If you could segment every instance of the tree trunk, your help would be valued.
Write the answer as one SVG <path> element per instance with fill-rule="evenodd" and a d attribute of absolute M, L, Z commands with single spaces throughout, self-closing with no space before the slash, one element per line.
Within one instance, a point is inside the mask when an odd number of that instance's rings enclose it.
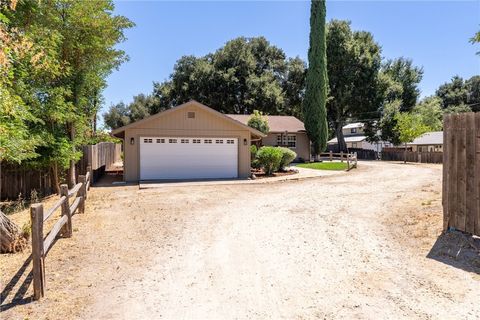
<path fill-rule="evenodd" d="M 404 164 L 406 164 L 407 160 L 407 143 L 405 143 L 404 154 Z"/>
<path fill-rule="evenodd" d="M 52 184 L 54 188 L 55 193 L 60 194 L 60 190 L 59 186 L 60 184 L 58 174 L 58 167 L 57 162 L 53 162 L 51 166 L 52 178 Z"/>
<path fill-rule="evenodd" d="M 336 131 L 338 147 L 338 152 L 344 151 L 342 152 L 347 152 L 347 148 L 344 137 L 342 127 L 343 129 L 343 122 L 341 121 L 336 121 Z"/>
<path fill-rule="evenodd" d="M 24 250 L 28 243 L 26 235 L 22 233 L 18 227 L 0 210 L 0 253 L 13 253 Z"/>
<path fill-rule="evenodd" d="M 69 188 L 71 188 L 76 184 L 75 177 L 75 162 L 74 160 L 70 160 L 69 164 L 68 177 L 67 181 Z M 75 135 L 75 130 L 74 123 L 69 123 L 68 128 L 69 126 L 69 131 L 70 137 L 72 144 L 74 143 Z M 71 152 L 75 152 L 75 146 L 74 145 Z"/>

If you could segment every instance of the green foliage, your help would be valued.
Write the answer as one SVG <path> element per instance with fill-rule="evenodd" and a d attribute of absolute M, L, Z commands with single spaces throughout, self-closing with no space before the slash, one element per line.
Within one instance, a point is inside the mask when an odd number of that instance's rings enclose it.
<path fill-rule="evenodd" d="M 476 43 L 480 43 L 480 31 L 476 33 L 470 40 L 470 42 L 474 44 Z M 478 54 L 476 55 L 480 55 L 480 51 L 476 53 Z"/>
<path fill-rule="evenodd" d="M 443 124 L 443 111 L 441 107 L 441 99 L 437 97 L 433 96 L 432 97 L 428 97 L 424 99 L 418 104 L 413 108 L 412 112 L 419 115 L 422 121 L 426 126 L 430 128 L 431 131 L 438 131 L 442 130 Z"/>
<path fill-rule="evenodd" d="M 419 67 L 414 66 L 412 60 L 401 57 L 393 60 L 389 60 L 383 63 L 381 72 L 384 75 L 384 79 L 389 78 L 388 81 L 392 81 L 393 88 L 388 89 L 389 94 L 387 94 L 386 100 L 390 102 L 394 100 L 398 100 L 401 101 L 401 105 L 400 112 L 409 111 L 416 105 L 420 92 L 418 85 L 421 81 L 423 77 L 423 69 Z"/>
<path fill-rule="evenodd" d="M 282 153 L 282 157 L 279 166 L 280 170 L 285 170 L 286 166 L 288 166 L 297 156 L 297 154 L 293 151 L 288 148 L 283 147 L 279 147 Z"/>
<path fill-rule="evenodd" d="M 268 119 L 267 117 L 263 115 L 263 113 L 257 110 L 254 110 L 253 114 L 251 116 L 248 121 L 247 125 L 265 134 L 267 134 L 269 131 Z"/>
<path fill-rule="evenodd" d="M 347 119 L 370 119 L 378 117 L 381 105 L 379 73 L 381 62 L 381 48 L 374 40 L 370 33 L 363 31 L 352 31 L 349 21 L 333 20 L 327 24 L 327 45 L 328 73 L 330 89 L 327 105 L 329 123 L 332 131 L 336 133 L 339 143 L 340 150 L 346 150 L 346 145 L 343 138 L 342 129 Z"/>
<path fill-rule="evenodd" d="M 117 48 L 117 44 L 125 40 L 124 29 L 134 26 L 127 18 L 113 14 L 114 9 L 113 2 L 109 0 L 87 1 L 59 0 L 43 1 L 25 0 L 18 2 L 15 11 L 5 6 L 0 6 L 0 106 L 0 161 L 26 161 L 27 166 L 50 168 L 56 177 L 60 176 L 64 168 L 72 167 L 81 155 L 79 146 L 107 138 L 102 134 L 96 134 L 96 114 L 102 103 L 102 91 L 106 85 L 106 77 L 123 62 L 127 59 L 125 53 Z"/>
<path fill-rule="evenodd" d="M 424 124 L 420 115 L 414 113 L 404 112 L 402 113 L 397 113 L 395 117 L 397 122 L 396 126 L 396 130 L 399 134 L 399 141 L 402 143 L 407 143 L 411 142 L 426 132 L 430 131 L 430 128 Z"/>
<path fill-rule="evenodd" d="M 327 47 L 325 27 L 326 7 L 324 0 L 316 0 L 311 2 L 310 21 L 310 45 L 308 53 L 308 58 L 309 64 L 306 77 L 306 81 L 305 98 L 303 104 L 303 111 L 305 123 L 305 128 L 312 145 L 313 151 L 316 155 L 325 149 L 328 136 L 327 114 L 326 109 L 328 80 L 327 73 Z"/>
<path fill-rule="evenodd" d="M 316 162 L 314 163 L 308 163 L 298 164 L 297 166 L 299 167 L 312 169 L 323 170 L 346 170 L 347 168 L 347 163 L 345 162 Z"/>
<path fill-rule="evenodd" d="M 464 104 L 459 104 L 461 105 L 451 106 L 447 107 L 444 111 L 445 114 L 457 114 L 467 112 L 472 112 L 472 109 L 466 105 Z"/>
<path fill-rule="evenodd" d="M 257 146 L 255 145 L 251 145 L 250 147 L 250 151 L 252 159 L 254 159 L 258 150 Z"/>
<path fill-rule="evenodd" d="M 305 63 L 299 58 L 288 59 L 283 51 L 277 47 L 272 45 L 263 37 L 250 38 L 240 37 L 229 41 L 222 47 L 217 50 L 202 57 L 186 56 L 182 57 L 176 62 L 173 72 L 167 81 L 160 83 L 155 83 L 153 93 L 157 100 L 155 107 L 156 112 L 175 106 L 193 99 L 197 100 L 223 113 L 232 113 L 249 114 L 258 109 L 265 114 L 274 114 L 297 115 L 301 114 L 301 101 L 303 97 L 305 70 Z"/>
<path fill-rule="evenodd" d="M 480 76 L 474 76 L 464 82 L 464 79 L 458 76 L 454 76 L 450 82 L 442 85 L 437 89 L 436 94 L 442 101 L 442 109 L 459 110 L 466 109 L 461 105 L 470 106 L 476 106 L 476 111 L 480 111 Z"/>
<path fill-rule="evenodd" d="M 276 147 L 264 146 L 259 149 L 257 153 L 257 160 L 259 164 L 263 169 L 266 175 L 271 175 L 280 168 L 280 165 L 283 155 L 282 151 Z"/>

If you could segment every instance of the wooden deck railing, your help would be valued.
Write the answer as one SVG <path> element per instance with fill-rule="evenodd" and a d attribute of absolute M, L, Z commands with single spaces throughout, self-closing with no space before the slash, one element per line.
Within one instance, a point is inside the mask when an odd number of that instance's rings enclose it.
<path fill-rule="evenodd" d="M 85 209 L 85 201 L 87 198 L 87 192 L 90 188 L 91 176 L 91 170 L 87 169 L 87 175 L 79 175 L 79 181 L 70 191 L 66 184 L 60 185 L 60 198 L 45 214 L 43 204 L 40 203 L 34 204 L 30 207 L 31 213 L 32 249 L 33 275 L 34 299 L 37 300 L 45 295 L 45 257 L 53 245 L 58 235 L 68 238 L 72 236 L 72 216 L 77 213 L 84 213 Z M 44 238 L 44 223 L 61 207 L 61 217 L 57 220 L 48 234 Z M 70 198 L 74 201 L 70 205 Z"/>
<path fill-rule="evenodd" d="M 357 168 L 357 162 L 358 158 L 357 156 L 357 152 L 349 153 L 339 152 L 341 153 L 334 153 L 332 151 L 325 153 L 321 153 L 319 154 L 320 158 L 328 158 L 330 162 L 331 161 L 336 160 L 340 160 L 341 162 L 346 161 L 347 163 L 347 171 L 351 170 L 353 168 Z"/>

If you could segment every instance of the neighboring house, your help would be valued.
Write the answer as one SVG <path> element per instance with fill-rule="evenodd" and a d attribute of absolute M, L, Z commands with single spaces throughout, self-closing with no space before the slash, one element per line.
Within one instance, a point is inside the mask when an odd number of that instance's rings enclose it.
<path fill-rule="evenodd" d="M 142 180 L 177 179 L 192 179 L 245 178 L 250 175 L 250 146 L 252 140 L 264 138 L 264 134 L 234 119 L 216 111 L 196 101 L 191 101 L 181 105 L 111 131 L 113 135 L 123 139 L 124 149 L 124 180 L 129 182 Z"/>
<path fill-rule="evenodd" d="M 367 137 L 365 134 L 364 123 L 358 122 L 345 125 L 342 129 L 343 135 L 346 143 L 347 149 L 354 148 L 358 149 L 362 149 L 373 150 L 377 152 L 381 152 L 384 147 L 389 147 L 393 145 L 389 142 L 381 141 L 375 143 L 371 143 L 367 141 Z M 338 141 L 336 137 L 328 141 L 328 145 L 333 148 L 338 145 Z"/>
<path fill-rule="evenodd" d="M 443 131 L 438 131 L 434 132 L 428 132 L 416 139 L 411 143 L 407 143 L 407 147 L 413 151 L 424 152 L 443 152 Z"/>
<path fill-rule="evenodd" d="M 278 116 L 268 115 L 266 116 L 269 127 L 269 131 L 266 137 L 261 138 L 262 145 L 269 146 L 282 146 L 287 147 L 297 153 L 297 161 L 301 160 L 310 161 L 310 141 L 305 131 L 304 123 L 295 117 L 291 116 Z M 228 116 L 246 125 L 251 116 L 252 115 L 244 115 L 228 114 Z"/>

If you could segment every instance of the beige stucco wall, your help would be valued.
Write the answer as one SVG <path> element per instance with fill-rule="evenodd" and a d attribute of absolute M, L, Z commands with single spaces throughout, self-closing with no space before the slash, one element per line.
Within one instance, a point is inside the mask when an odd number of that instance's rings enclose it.
<path fill-rule="evenodd" d="M 238 138 L 238 175 L 241 179 L 250 176 L 250 131 L 222 118 L 222 117 L 193 105 L 173 111 L 163 115 L 141 123 L 133 128 L 126 128 L 125 132 L 124 149 L 124 180 L 128 182 L 139 181 L 139 155 L 140 137 L 147 136 L 160 137 L 164 136 L 175 137 L 225 137 Z M 195 111 L 195 119 L 188 119 L 186 113 L 190 111 Z M 135 143 L 131 146 L 130 141 L 133 136 Z M 243 143 L 246 138 L 246 145 Z"/>
<path fill-rule="evenodd" d="M 288 135 L 296 134 L 296 148 L 289 148 L 298 154 L 296 159 L 301 158 L 306 161 L 310 161 L 310 142 L 306 134 L 302 132 L 295 133 L 288 133 Z M 267 137 L 262 138 L 262 144 L 266 146 L 277 146 L 277 135 L 282 133 L 268 133 Z"/>

